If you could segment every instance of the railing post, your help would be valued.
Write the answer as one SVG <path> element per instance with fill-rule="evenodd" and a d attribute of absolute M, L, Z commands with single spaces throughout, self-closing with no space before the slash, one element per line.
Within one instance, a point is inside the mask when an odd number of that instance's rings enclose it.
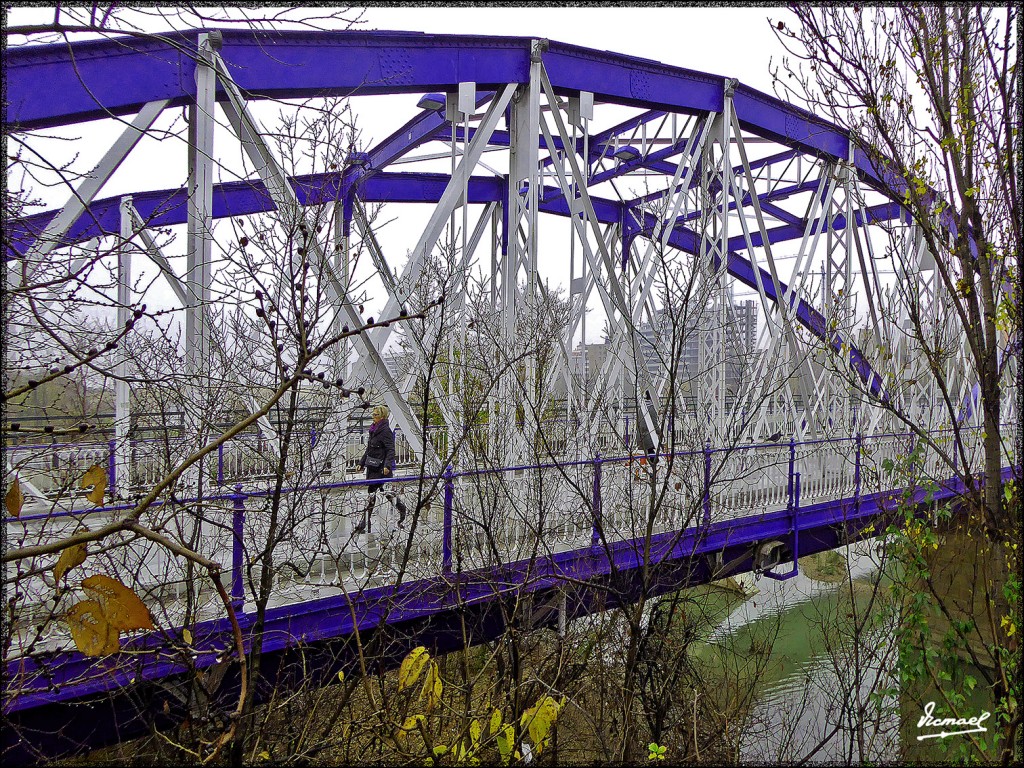
<path fill-rule="evenodd" d="M 800 505 L 801 481 L 801 477 L 800 473 L 795 473 L 795 497 L 792 517 L 793 533 L 793 573 L 796 574 L 798 568 L 799 548 L 799 534 L 798 517 Z"/>
<path fill-rule="evenodd" d="M 235 485 L 235 493 L 232 497 L 233 503 L 232 534 L 232 575 L 231 590 L 232 606 L 237 613 L 241 613 L 244 606 L 244 584 L 243 577 L 244 555 L 244 541 L 243 537 L 245 512 L 242 485 Z"/>
<path fill-rule="evenodd" d="M 224 445 L 222 442 L 218 447 L 217 472 L 217 482 L 218 486 L 223 485 L 224 479 Z"/>
<path fill-rule="evenodd" d="M 791 437 L 789 445 L 789 455 L 788 478 L 787 492 L 788 496 L 787 511 L 792 515 L 794 507 L 794 480 L 795 458 L 795 439 Z"/>
<path fill-rule="evenodd" d="M 709 442 L 706 442 L 704 453 L 704 476 L 703 505 L 704 523 L 706 527 L 711 525 L 711 500 L 710 496 L 711 476 L 711 468 L 712 454 Z"/>
<path fill-rule="evenodd" d="M 592 492 L 592 508 L 593 512 L 591 545 L 596 547 L 600 542 L 601 521 L 602 513 L 601 482 L 602 471 L 601 454 L 597 452 L 594 459 L 594 474 Z"/>
<path fill-rule="evenodd" d="M 117 488 L 116 453 L 116 441 L 111 439 L 108 443 L 108 487 L 111 500 L 116 498 Z"/>
<path fill-rule="evenodd" d="M 863 439 L 861 433 L 858 432 L 855 439 L 856 451 L 855 449 L 854 504 L 854 512 L 859 515 L 860 507 L 862 455 L 862 443 Z"/>
<path fill-rule="evenodd" d="M 454 490 L 452 465 L 448 464 L 444 474 L 444 508 L 443 531 L 443 564 L 443 571 L 446 575 L 451 572 L 452 562 L 452 518 Z"/>

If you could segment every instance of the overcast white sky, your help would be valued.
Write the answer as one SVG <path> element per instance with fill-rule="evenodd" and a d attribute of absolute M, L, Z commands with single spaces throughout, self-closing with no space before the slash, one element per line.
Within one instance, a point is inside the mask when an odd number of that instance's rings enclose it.
<path fill-rule="evenodd" d="M 768 68 L 770 55 L 782 52 L 767 20 L 789 16 L 785 9 L 760 7 L 656 7 L 650 3 L 624 7 L 540 8 L 534 7 L 512 8 L 483 7 L 465 8 L 437 7 L 368 8 L 365 16 L 367 29 L 407 29 L 438 33 L 475 34 L 545 37 L 553 40 L 653 59 L 664 63 L 737 78 L 748 85 L 770 92 L 771 84 Z"/>

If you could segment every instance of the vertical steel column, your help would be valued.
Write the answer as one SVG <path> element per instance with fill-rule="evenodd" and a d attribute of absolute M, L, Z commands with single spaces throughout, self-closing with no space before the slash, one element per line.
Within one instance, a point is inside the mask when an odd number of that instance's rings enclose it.
<path fill-rule="evenodd" d="M 187 272 L 185 278 L 191 304 L 186 309 L 186 356 L 190 364 L 194 385 L 198 387 L 201 401 L 209 364 L 210 334 L 205 315 L 211 285 L 213 166 L 213 147 L 216 76 L 211 56 L 221 45 L 221 33 L 201 33 L 198 37 L 198 53 L 196 61 L 196 94 L 194 103 L 189 105 L 188 157 L 189 167 L 187 226 Z"/>
<path fill-rule="evenodd" d="M 508 191 L 508 248 L 502 263 L 504 337 L 508 349 L 517 348 L 516 329 L 520 308 L 518 278 L 521 268 L 526 270 L 526 295 L 522 298 L 532 306 L 536 295 L 537 245 L 537 212 L 539 197 L 539 155 L 541 74 L 541 57 L 547 46 L 547 40 L 533 40 L 529 82 L 518 87 L 512 100 L 509 120 L 510 144 Z M 503 376 L 499 389 L 504 414 L 500 417 L 507 436 L 506 442 L 514 453 L 504 458 L 512 461 L 519 459 L 525 449 L 523 433 L 517 426 L 513 403 L 522 403 L 524 410 L 524 428 L 531 420 L 532 412 L 539 407 L 536 401 L 534 363 L 531 356 L 527 360 L 522 383 L 513 380 L 519 376 L 514 370 Z M 534 437 L 531 433 L 528 443 L 532 445 Z"/>
<path fill-rule="evenodd" d="M 220 48 L 221 36 L 219 32 L 199 34 L 196 61 L 196 93 L 194 102 L 189 105 L 188 158 L 189 163 L 185 284 L 189 301 L 185 309 L 185 352 L 187 368 L 187 422 L 192 438 L 201 442 L 204 438 L 204 414 L 208 407 L 210 348 L 210 330 L 206 313 L 210 298 L 212 246 L 212 203 L 214 180 L 213 146 L 216 76 L 212 58 L 214 51 Z M 184 476 L 198 496 L 203 492 L 203 459 Z"/>
<path fill-rule="evenodd" d="M 791 436 L 789 446 L 789 458 L 788 471 L 787 494 L 787 512 L 792 513 L 794 502 L 794 482 L 795 460 L 795 439 Z"/>
<path fill-rule="evenodd" d="M 129 440 L 130 418 L 130 388 L 127 380 L 128 372 L 128 335 L 119 343 L 115 366 L 115 446 L 114 450 L 117 484 L 116 492 L 124 496 L 130 482 L 130 447 Z M 131 251 L 134 246 L 130 242 L 133 235 L 132 197 L 123 197 L 120 204 L 120 237 L 118 253 L 117 326 L 119 331 L 126 327 L 132 319 L 131 302 Z M 111 492 L 116 493 L 112 486 Z"/>
<path fill-rule="evenodd" d="M 846 216 L 845 241 L 846 257 L 844 275 L 844 289 L 842 294 L 844 335 L 848 338 L 851 346 L 855 343 L 854 329 L 853 296 L 854 292 L 853 273 L 854 251 L 857 226 L 856 209 L 856 185 L 859 183 L 855 166 L 855 147 L 853 142 L 849 142 L 846 172 L 847 185 L 844 190 L 846 201 Z M 843 389 L 842 412 L 842 423 L 845 429 L 852 429 L 851 424 L 853 401 L 853 383 L 847 383 Z M 849 353 L 843 363 L 848 365 Z M 862 226 L 867 227 L 866 219 Z"/>
<path fill-rule="evenodd" d="M 716 336 L 717 336 L 714 385 L 715 395 L 715 409 L 714 432 L 717 441 L 723 443 L 727 440 L 725 421 L 727 411 L 726 404 L 726 346 L 728 342 L 727 326 L 729 321 L 730 308 L 726 306 L 730 295 L 726 290 L 726 283 L 729 235 L 729 191 L 732 186 L 732 169 L 730 160 L 731 122 L 729 118 L 733 113 L 733 94 L 738 81 L 734 79 L 727 79 L 725 83 L 722 126 L 721 189 L 722 200 L 719 256 L 719 268 L 715 270 L 713 290 L 718 304 Z M 742 207 L 738 206 L 742 216 Z M 752 196 L 757 192 L 752 190 Z"/>
<path fill-rule="evenodd" d="M 533 40 L 532 45 L 530 75 L 529 83 L 520 86 L 512 103 L 510 133 L 510 166 L 509 187 L 510 209 L 515 215 L 509 222 L 510 256 L 513 272 L 509 281 L 511 289 L 516 291 L 519 268 L 526 268 L 527 289 L 533 296 L 537 266 L 537 212 L 539 183 L 540 93 L 541 56 L 547 47 L 547 41 Z M 525 231 L 521 241 L 518 233 L 521 228 Z"/>
<path fill-rule="evenodd" d="M 861 475 L 862 461 L 862 447 L 863 439 L 861 433 L 857 432 L 855 439 L 856 452 L 855 455 L 854 481 L 854 510 L 855 514 L 859 514 L 860 508 L 861 482 L 862 483 Z"/>

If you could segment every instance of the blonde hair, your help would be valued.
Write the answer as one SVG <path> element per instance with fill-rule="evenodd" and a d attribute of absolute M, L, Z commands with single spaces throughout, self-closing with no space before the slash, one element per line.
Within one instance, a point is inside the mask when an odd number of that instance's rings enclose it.
<path fill-rule="evenodd" d="M 381 420 L 389 418 L 389 409 L 384 405 L 379 405 L 374 408 L 372 412 L 372 416 L 374 420 Z"/>

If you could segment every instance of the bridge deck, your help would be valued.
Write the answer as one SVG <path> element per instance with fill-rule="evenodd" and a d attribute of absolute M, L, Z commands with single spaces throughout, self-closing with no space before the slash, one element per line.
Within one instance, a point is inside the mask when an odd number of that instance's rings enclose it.
<path fill-rule="evenodd" d="M 399 477 L 391 484 L 415 512 L 400 529 L 393 505 L 378 497 L 371 533 L 355 533 L 366 494 L 365 481 L 286 490 L 279 508 L 288 524 L 275 551 L 276 576 L 263 631 L 263 653 L 286 654 L 297 645 L 344 643 L 355 634 L 387 626 L 403 628 L 407 642 L 442 642 L 457 616 L 473 615 L 478 623 L 506 596 L 532 600 L 532 625 L 551 623 L 562 609 L 571 618 L 615 605 L 599 587 L 614 573 L 625 598 L 639 586 L 640 565 L 654 566 L 654 576 L 643 588 L 653 594 L 754 569 L 757 546 L 777 541 L 785 552 L 777 571 L 793 572 L 797 558 L 862 537 L 867 526 L 893 511 L 902 489 L 885 483 L 888 462 L 908 453 L 907 435 L 888 435 L 869 439 L 761 446 L 663 456 L 655 466 L 637 456 L 419 478 Z M 54 707 L 224 662 L 231 627 L 212 589 L 189 595 L 185 567 L 156 546 L 127 540 L 90 557 L 85 570 L 120 575 L 147 603 L 160 630 L 123 638 L 122 654 L 90 659 L 75 651 L 53 606 L 52 558 L 31 564 L 39 573 L 25 580 L 20 621 L 14 624 L 4 705 L 6 714 L 25 723 L 56 717 Z M 252 488 L 209 498 L 193 530 L 202 552 L 225 564 L 247 644 L 254 615 L 249 566 L 257 566 L 273 493 Z M 9 542 L 39 543 L 115 517 L 123 507 L 68 514 L 32 515 L 6 521 Z M 192 599 L 191 645 L 182 641 L 187 596 Z M 960 488 L 952 481 L 929 492 L 936 501 L 953 496 Z M 477 627 L 477 642 L 501 632 L 492 615 L 489 628 Z M 345 654 L 331 653 L 328 674 L 346 662 Z M 664 496 L 651 508 L 652 486 Z M 927 491 L 916 489 L 914 501 L 925 501 Z M 153 509 L 154 516 L 170 511 L 166 505 Z"/>

